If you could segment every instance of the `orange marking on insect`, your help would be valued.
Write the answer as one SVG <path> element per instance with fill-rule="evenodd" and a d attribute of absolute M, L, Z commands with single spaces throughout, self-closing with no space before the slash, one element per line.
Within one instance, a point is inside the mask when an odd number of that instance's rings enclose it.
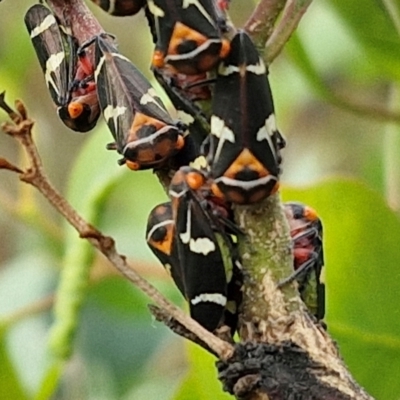
<path fill-rule="evenodd" d="M 82 104 L 77 102 L 70 102 L 72 103 L 68 104 L 68 112 L 69 116 L 73 119 L 78 118 L 82 113 L 84 108 Z"/>
<path fill-rule="evenodd" d="M 211 190 L 215 197 L 217 198 L 224 199 L 225 197 L 223 193 L 221 191 L 216 183 L 213 183 L 211 186 Z"/>
<path fill-rule="evenodd" d="M 205 179 L 203 175 L 197 172 L 189 172 L 186 177 L 186 181 L 188 185 L 191 189 L 196 190 L 200 188 L 205 183 Z"/>
<path fill-rule="evenodd" d="M 180 150 L 184 147 L 185 143 L 185 140 L 184 139 L 180 134 L 175 145 L 176 149 Z"/>
<path fill-rule="evenodd" d="M 166 125 L 165 123 L 161 121 L 151 117 L 145 114 L 137 112 L 134 117 L 129 133 L 128 142 L 129 142 L 140 139 L 137 136 L 137 132 L 145 125 L 152 125 L 158 130 L 165 126 Z"/>
<path fill-rule="evenodd" d="M 130 169 L 136 171 L 140 169 L 140 163 L 131 161 L 130 160 L 126 160 L 126 166 Z"/>
<path fill-rule="evenodd" d="M 181 54 L 178 49 L 180 45 L 187 41 L 193 41 L 199 46 L 206 42 L 208 38 L 200 33 L 185 25 L 178 21 L 175 25 L 170 41 L 167 53 L 171 55 Z"/>
<path fill-rule="evenodd" d="M 155 50 L 157 51 L 154 51 L 152 59 L 152 65 L 157 68 L 162 68 L 164 65 L 164 55 L 161 51 Z"/>
<path fill-rule="evenodd" d="M 234 179 L 236 179 L 236 175 L 244 169 L 248 169 L 257 172 L 260 178 L 264 177 L 269 175 L 269 172 L 261 162 L 257 160 L 255 156 L 251 153 L 249 149 L 245 148 L 239 155 L 236 159 L 226 171 L 224 174 L 224 176 Z"/>
<path fill-rule="evenodd" d="M 165 230 L 166 228 L 166 233 L 162 240 L 158 241 L 157 241 L 150 239 L 149 242 L 152 246 L 156 248 L 166 255 L 170 255 L 172 250 L 173 233 L 173 224 L 164 226 Z"/>
<path fill-rule="evenodd" d="M 304 216 L 307 220 L 312 221 L 318 220 L 318 217 L 317 212 L 311 207 L 307 206 L 305 207 L 304 208 Z"/>
<path fill-rule="evenodd" d="M 221 43 L 220 57 L 222 58 L 226 58 L 230 52 L 230 42 L 228 40 L 224 39 L 223 39 Z"/>

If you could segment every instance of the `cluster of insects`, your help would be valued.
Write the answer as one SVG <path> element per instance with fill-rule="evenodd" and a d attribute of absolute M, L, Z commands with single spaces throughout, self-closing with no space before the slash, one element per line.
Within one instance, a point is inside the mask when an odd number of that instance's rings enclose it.
<path fill-rule="evenodd" d="M 238 238 L 243 233 L 234 222 L 231 204 L 253 204 L 261 201 L 278 190 L 282 149 L 286 143 L 276 126 L 273 101 L 266 68 L 247 32 L 234 29 L 227 16 L 228 0 L 93 0 L 101 8 L 115 16 L 133 15 L 144 7 L 155 45 L 152 61 L 152 70 L 156 79 L 165 90 L 177 110 L 178 119 L 172 118 L 153 87 L 132 62 L 118 51 L 114 37 L 100 30 L 88 40 L 75 35 L 68 16 L 62 24 L 49 8 L 41 4 L 34 5 L 26 13 L 25 22 L 60 119 L 71 129 L 82 132 L 91 131 L 102 114 L 114 139 L 107 147 L 121 154 L 120 164 L 125 164 L 132 170 L 152 169 L 173 171 L 169 192 L 170 201 L 156 206 L 149 215 L 146 238 L 152 251 L 170 272 L 175 283 L 188 302 L 191 316 L 211 332 L 225 323 L 235 331 L 241 296 L 241 263 L 236 247 Z M 310 312 L 320 321 L 324 315 L 324 284 L 320 280 L 323 264 L 322 225 L 314 210 L 300 203 L 286 203 L 285 208 L 293 242 L 294 273 L 281 284 L 297 279 L 300 293 Z M 204 101 L 210 102 L 210 110 L 206 112 L 198 105 Z"/>

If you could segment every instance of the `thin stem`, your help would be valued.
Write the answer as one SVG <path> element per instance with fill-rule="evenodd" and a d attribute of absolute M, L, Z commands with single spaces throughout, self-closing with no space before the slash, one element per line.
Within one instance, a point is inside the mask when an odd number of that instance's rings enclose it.
<path fill-rule="evenodd" d="M 257 48 L 263 49 L 267 40 L 270 36 L 277 18 L 286 3 L 286 0 L 261 0 L 256 7 L 244 26 L 244 28 L 251 36 Z"/>
<path fill-rule="evenodd" d="M 266 44 L 266 50 L 264 56 L 267 66 L 278 56 L 289 39 L 297 27 L 301 19 L 306 11 L 312 0 L 288 0 L 282 13 L 282 17 Z"/>

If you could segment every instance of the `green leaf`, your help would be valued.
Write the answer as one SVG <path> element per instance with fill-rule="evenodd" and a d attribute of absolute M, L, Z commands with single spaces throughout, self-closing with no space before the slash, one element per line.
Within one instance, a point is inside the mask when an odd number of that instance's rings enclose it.
<path fill-rule="evenodd" d="M 397 377 L 400 366 L 400 326 L 398 294 L 400 290 L 400 265 L 399 261 L 400 221 L 394 212 L 390 210 L 382 198 L 361 183 L 343 179 L 337 179 L 324 182 L 309 189 L 285 189 L 282 194 L 285 200 L 300 201 L 310 205 L 316 209 L 322 220 L 324 227 L 324 246 L 326 269 L 327 301 L 327 317 L 328 329 L 337 340 L 343 356 L 355 377 L 373 395 L 380 399 L 398 399 L 400 392 L 400 382 Z"/>
<path fill-rule="evenodd" d="M 398 51 L 400 44 L 400 38 L 387 11 L 384 6 L 385 2 L 381 2 L 372 0 L 366 0 L 361 3 L 357 0 L 331 0 L 330 3 L 341 19 L 351 31 L 351 36 L 359 42 L 366 52 L 369 60 L 376 64 L 383 74 L 387 73 L 398 79 L 400 78 L 400 59 L 398 55 Z"/>
<path fill-rule="evenodd" d="M 217 378 L 217 369 L 215 365 L 216 358 L 197 345 L 187 342 L 187 349 L 190 366 L 189 371 L 181 386 L 172 400 L 228 400 L 234 398 L 226 392 L 223 393 L 222 384 Z"/>

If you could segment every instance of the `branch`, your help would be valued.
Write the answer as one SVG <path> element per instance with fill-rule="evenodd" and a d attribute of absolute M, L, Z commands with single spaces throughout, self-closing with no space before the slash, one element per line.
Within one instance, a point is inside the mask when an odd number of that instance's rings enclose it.
<path fill-rule="evenodd" d="M 6 160 L 2 162 L 6 169 L 18 173 L 20 180 L 37 188 L 53 206 L 78 232 L 81 237 L 86 239 L 107 257 L 114 267 L 157 304 L 162 308 L 164 313 L 168 314 L 182 325 L 190 332 L 197 336 L 199 340 L 205 343 L 221 359 L 226 360 L 233 354 L 233 346 L 210 333 L 165 298 L 161 293 L 138 274 L 128 265 L 125 258 L 116 251 L 114 240 L 110 237 L 104 235 L 84 220 L 59 193 L 52 185 L 45 174 L 37 149 L 32 139 L 31 132 L 34 122 L 28 118 L 26 110 L 22 102 L 16 102 L 18 113 L 13 110 L 4 102 L 4 93 L 0 99 L 0 105 L 9 115 L 14 124 L 4 123 L 1 128 L 19 141 L 27 153 L 30 165 L 26 170 L 22 170 Z"/>
<path fill-rule="evenodd" d="M 267 65 L 268 65 L 279 55 L 283 48 L 290 38 L 293 33 L 296 29 L 301 19 L 306 11 L 312 0 L 288 0 L 282 13 L 281 19 L 275 28 L 268 40 L 265 47 L 264 59 Z"/>
<path fill-rule="evenodd" d="M 244 25 L 244 29 L 249 33 L 258 49 L 263 48 L 267 40 L 271 34 L 279 14 L 283 8 L 287 0 L 261 0 L 255 8 L 252 14 Z"/>
<path fill-rule="evenodd" d="M 219 363 L 220 378 L 226 390 L 240 398 L 256 400 L 289 398 L 306 399 L 372 399 L 369 395 L 356 383 L 346 368 L 335 343 L 320 324 L 316 323 L 306 310 L 299 297 L 296 283 L 292 283 L 278 290 L 278 282 L 292 273 L 293 265 L 288 227 L 278 195 L 274 194 L 258 205 L 248 206 L 235 206 L 235 216 L 240 226 L 247 234 L 247 238 L 238 244 L 243 258 L 243 273 L 244 277 L 243 298 L 239 321 L 239 334 L 242 342 L 237 345 L 234 357 L 227 362 Z"/>

